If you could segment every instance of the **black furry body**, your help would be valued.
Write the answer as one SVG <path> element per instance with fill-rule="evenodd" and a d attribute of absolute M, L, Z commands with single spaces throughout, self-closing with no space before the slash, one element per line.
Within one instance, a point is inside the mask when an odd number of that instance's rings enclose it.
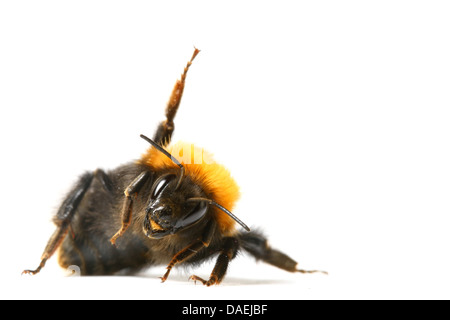
<path fill-rule="evenodd" d="M 110 242 L 111 238 L 121 226 L 121 210 L 124 200 L 123 191 L 144 168 L 133 163 L 118 168 L 106 174 L 98 170 L 93 173 L 87 173 L 81 177 L 79 182 L 70 193 L 77 193 L 81 185 L 90 184 L 75 213 L 70 225 L 71 230 L 63 241 L 59 254 L 59 259 L 61 266 L 66 267 L 73 265 L 80 267 L 82 275 L 107 275 L 119 272 L 132 273 L 153 265 L 167 265 L 176 254 L 191 244 L 193 240 L 202 236 L 202 228 L 196 226 L 199 231 L 189 230 L 161 239 L 150 239 L 142 232 L 143 216 L 139 214 L 143 212 L 147 204 L 149 196 L 148 192 L 141 192 L 134 201 L 134 211 L 138 213 L 134 215 L 128 231 L 118 240 L 116 246 L 112 246 Z M 190 259 L 190 263 L 198 262 L 209 257 L 220 251 L 222 239 L 214 238 L 209 246 Z M 57 226 L 65 217 L 57 214 L 54 219 Z M 149 181 L 141 188 L 148 191 L 153 181 Z"/>
<path fill-rule="evenodd" d="M 105 174 L 98 170 L 94 173 L 88 173 L 81 177 L 80 181 L 90 184 L 74 215 L 71 225 L 71 231 L 63 242 L 60 253 L 60 262 L 62 266 L 75 265 L 79 266 L 83 275 L 102 275 L 113 274 L 120 271 L 126 271 L 133 272 L 152 265 L 168 264 L 173 256 L 191 243 L 191 238 L 179 242 L 166 239 L 149 239 L 142 231 L 143 217 L 138 214 L 133 216 L 129 231 L 118 240 L 116 246 L 111 246 L 110 239 L 121 226 L 121 211 L 124 200 L 123 191 L 143 169 L 139 165 L 129 164 L 118 168 Z M 134 200 L 134 212 L 143 212 L 149 197 L 148 192 L 142 192 Z M 56 225 L 61 218 L 57 215 L 55 219 Z M 78 183 L 71 193 L 77 192 Z M 150 190 L 150 188 L 144 185 L 142 190 Z M 150 186 L 152 181 L 147 182 Z"/>
<path fill-rule="evenodd" d="M 138 214 L 134 215 L 128 231 L 117 241 L 117 246 L 111 246 L 110 239 L 121 226 L 121 210 L 124 200 L 123 191 L 144 168 L 132 163 L 120 167 L 107 173 L 100 170 L 84 174 L 66 198 L 70 199 L 75 194 L 79 193 L 79 189 L 88 186 L 76 210 L 70 223 L 70 229 L 61 246 L 59 254 L 59 263 L 64 267 L 75 265 L 79 267 L 82 275 L 111 275 L 119 272 L 130 274 L 151 266 L 162 265 L 167 265 L 176 254 L 191 244 L 193 240 L 202 237 L 203 230 L 202 225 L 196 225 L 186 230 L 162 239 L 149 239 L 142 231 L 143 216 Z M 275 251 L 269 248 L 265 239 L 262 235 L 256 232 L 246 233 L 237 232 L 233 237 L 222 237 L 217 232 L 208 247 L 202 248 L 199 252 L 183 263 L 195 265 L 220 253 L 226 242 L 232 243 L 233 259 L 239 250 L 243 248 L 258 259 L 270 260 Z M 142 191 L 134 201 L 134 212 L 143 212 L 150 194 Z M 62 224 L 67 217 L 64 213 L 66 204 L 63 205 L 53 220 L 58 225 Z M 285 258 L 282 267 L 291 271 L 295 271 L 296 262 Z M 141 190 L 151 190 L 144 185 Z M 152 181 L 147 182 L 150 186 Z"/>

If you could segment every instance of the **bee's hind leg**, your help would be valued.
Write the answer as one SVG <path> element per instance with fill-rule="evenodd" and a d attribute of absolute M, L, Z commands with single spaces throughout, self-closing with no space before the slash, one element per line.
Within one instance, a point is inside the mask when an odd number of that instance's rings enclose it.
<path fill-rule="evenodd" d="M 90 186 L 94 177 L 100 180 L 106 190 L 111 189 L 111 182 L 105 172 L 99 169 L 94 172 L 88 172 L 81 176 L 81 177 L 63 202 L 53 220 L 57 227 L 56 230 L 50 238 L 44 251 L 41 257 L 41 261 L 38 267 L 34 270 L 25 270 L 21 273 L 34 275 L 40 272 L 45 265 L 47 260 L 55 253 L 65 238 L 70 229 L 70 224 L 79 205 Z"/>
<path fill-rule="evenodd" d="M 266 238 L 262 234 L 258 232 L 253 231 L 251 232 L 243 233 L 239 235 L 240 242 L 243 249 L 252 255 L 258 260 L 261 260 L 267 263 L 282 269 L 290 272 L 311 273 L 320 273 L 327 274 L 327 272 L 316 270 L 305 270 L 297 268 L 298 263 L 290 257 L 282 252 L 274 249 L 269 246 Z"/>

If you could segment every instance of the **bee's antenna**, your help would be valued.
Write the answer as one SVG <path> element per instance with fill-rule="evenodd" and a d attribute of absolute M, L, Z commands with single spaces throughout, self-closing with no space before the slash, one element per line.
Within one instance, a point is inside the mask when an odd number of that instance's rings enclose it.
<path fill-rule="evenodd" d="M 175 188 L 176 191 L 180 185 L 182 180 L 184 176 L 185 170 L 184 166 L 174 157 L 168 152 L 164 149 L 158 144 L 146 136 L 142 134 L 141 133 L 140 137 L 148 142 L 159 151 L 161 152 L 169 158 L 177 165 L 178 165 L 181 170 L 179 179 Z"/>
<path fill-rule="evenodd" d="M 212 200 L 207 198 L 195 197 L 185 200 L 188 202 L 196 202 L 200 201 L 207 202 L 208 204 L 216 206 L 218 208 L 224 212 L 234 220 L 240 225 L 247 231 L 250 231 L 250 228 L 242 221 L 234 215 L 234 214 L 224 207 Z"/>

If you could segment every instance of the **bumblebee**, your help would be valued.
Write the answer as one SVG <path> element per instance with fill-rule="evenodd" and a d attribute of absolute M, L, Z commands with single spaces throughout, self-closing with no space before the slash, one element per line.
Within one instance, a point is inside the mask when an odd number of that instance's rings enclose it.
<path fill-rule="evenodd" d="M 257 231 L 250 231 L 249 227 L 231 212 L 240 195 L 238 186 L 226 168 L 216 162 L 208 152 L 189 144 L 181 143 L 172 144 L 171 140 L 174 129 L 174 119 L 180 104 L 188 71 L 199 50 L 195 49 L 180 78 L 175 84 L 165 111 L 166 119 L 160 123 L 152 139 L 141 135 L 150 145 L 147 151 L 140 159 L 107 172 L 101 169 L 83 174 L 64 200 L 53 219 L 57 228 L 49 240 L 36 270 L 23 270 L 23 274 L 38 274 L 51 256 L 58 250 L 58 263 L 64 268 L 74 265 L 78 266 L 82 275 L 95 275 L 132 274 L 150 266 L 167 265 L 167 270 L 160 280 L 165 281 L 175 265 L 195 265 L 216 256 L 216 263 L 210 277 L 206 280 L 193 274 L 190 279 L 208 286 L 221 283 L 226 273 L 229 263 L 241 249 L 260 260 L 290 272 L 312 273 L 317 271 L 306 271 L 297 268 L 297 262 L 285 254 L 270 247 L 265 236 Z M 237 225 L 241 226 L 243 230 L 238 230 Z"/>

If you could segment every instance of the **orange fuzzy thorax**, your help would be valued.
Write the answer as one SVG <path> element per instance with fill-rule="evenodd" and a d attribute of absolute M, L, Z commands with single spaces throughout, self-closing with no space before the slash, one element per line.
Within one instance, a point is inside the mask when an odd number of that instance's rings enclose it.
<path fill-rule="evenodd" d="M 165 148 L 170 154 L 183 164 L 185 171 L 185 175 L 190 177 L 193 182 L 201 187 L 209 199 L 214 201 L 231 211 L 233 210 L 235 204 L 239 198 L 240 194 L 238 185 L 225 167 L 215 162 L 211 154 L 202 149 L 188 143 L 179 142 L 172 144 Z M 139 162 L 151 167 L 155 171 L 171 168 L 179 168 L 174 162 L 161 152 L 152 147 L 147 150 L 147 151 L 142 157 Z M 214 208 L 215 212 L 215 218 L 223 235 L 228 235 L 234 232 L 235 228 L 235 221 L 220 209 Z"/>

